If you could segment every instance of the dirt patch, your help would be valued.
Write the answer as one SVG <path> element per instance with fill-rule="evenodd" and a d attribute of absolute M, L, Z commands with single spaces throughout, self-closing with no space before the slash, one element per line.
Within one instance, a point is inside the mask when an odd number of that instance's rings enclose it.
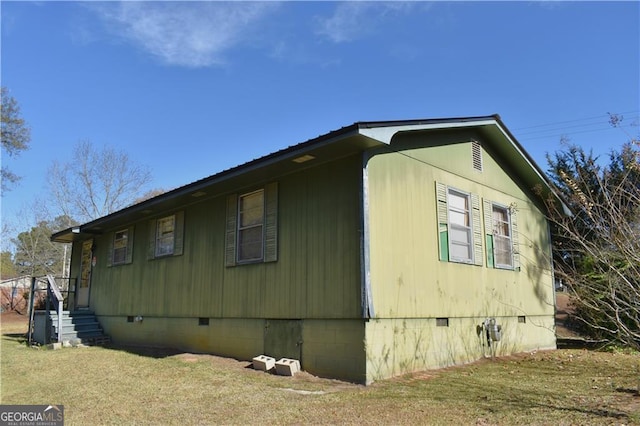
<path fill-rule="evenodd" d="M 26 315 L 20 314 L 14 311 L 10 311 L 8 312 L 3 312 L 0 316 L 0 330 L 2 334 L 26 333 L 28 328 L 28 316 Z"/>
<path fill-rule="evenodd" d="M 556 335 L 561 338 L 579 338 L 584 337 L 575 328 L 571 320 L 571 316 L 574 312 L 571 302 L 571 298 L 569 294 L 565 292 L 556 292 L 556 313 L 555 317 L 556 331 Z"/>
<path fill-rule="evenodd" d="M 252 362 L 239 360 L 208 354 L 182 353 L 171 355 L 172 358 L 180 360 L 187 363 L 205 362 L 220 368 L 224 368 L 228 370 L 247 370 L 254 371 L 258 374 L 276 374 L 275 371 L 269 373 L 265 373 L 259 370 L 254 370 Z M 359 385 L 334 379 L 329 379 L 316 376 L 304 371 L 298 371 L 292 379 L 294 383 L 312 383 L 330 386 L 338 390 L 357 387 L 361 387 Z"/>

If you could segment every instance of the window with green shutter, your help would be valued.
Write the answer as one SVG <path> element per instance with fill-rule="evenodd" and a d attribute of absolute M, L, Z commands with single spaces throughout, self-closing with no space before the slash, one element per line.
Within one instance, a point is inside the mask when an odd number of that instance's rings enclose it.
<path fill-rule="evenodd" d="M 479 195 L 462 191 L 436 182 L 436 205 L 438 221 L 439 248 L 440 260 L 445 261 L 482 265 L 482 244 Z"/>
<path fill-rule="evenodd" d="M 449 233 L 449 246 L 450 260 L 462 262 L 472 262 L 473 258 L 473 242 L 472 238 L 473 234 L 471 215 L 470 195 L 455 190 L 449 189 L 447 194 Z"/>
<path fill-rule="evenodd" d="M 515 206 L 508 207 L 485 199 L 483 203 L 484 213 L 485 229 L 487 245 L 487 266 L 502 269 L 519 269 L 519 264 L 517 229 L 517 216 Z"/>

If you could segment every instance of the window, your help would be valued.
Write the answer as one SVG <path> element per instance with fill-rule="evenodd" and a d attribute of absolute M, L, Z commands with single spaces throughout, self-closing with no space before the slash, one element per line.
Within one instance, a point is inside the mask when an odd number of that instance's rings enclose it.
<path fill-rule="evenodd" d="M 263 257 L 264 200 L 264 191 L 260 190 L 249 194 L 241 195 L 238 200 L 238 238 L 237 245 L 238 249 L 237 256 L 237 262 L 243 262 L 260 261 Z"/>
<path fill-rule="evenodd" d="M 502 269 L 519 269 L 519 255 L 517 249 L 517 233 L 516 210 L 514 206 L 508 207 L 488 200 L 484 200 L 484 210 L 487 253 L 487 266 Z"/>
<path fill-rule="evenodd" d="M 123 230 L 115 233 L 114 237 L 113 264 L 119 264 L 124 263 L 127 257 L 128 230 Z"/>
<path fill-rule="evenodd" d="M 184 212 L 177 212 L 177 213 L 157 219 L 154 219 L 149 222 L 149 240 L 148 259 L 151 259 L 170 256 L 177 256 L 183 254 L 184 220 Z"/>
<path fill-rule="evenodd" d="M 121 229 L 110 234 L 109 235 L 109 251 L 107 265 L 109 267 L 118 265 L 122 265 L 132 263 L 133 241 L 133 226 L 125 229 Z"/>
<path fill-rule="evenodd" d="M 469 195 L 450 189 L 448 190 L 448 202 L 449 224 L 450 228 L 449 235 L 449 251 L 451 259 L 470 263 L 473 259 L 472 240 L 472 226 L 470 218 L 470 210 Z"/>
<path fill-rule="evenodd" d="M 225 243 L 225 266 L 233 266 L 243 264 L 261 262 L 272 262 L 277 261 L 277 236 L 278 188 L 277 183 L 270 183 L 263 188 L 242 194 L 230 194 L 227 199 L 227 217 Z"/>
<path fill-rule="evenodd" d="M 157 220 L 155 255 L 156 257 L 173 254 L 174 240 L 175 216 L 170 216 Z"/>
<path fill-rule="evenodd" d="M 513 267 L 513 253 L 511 237 L 511 230 L 509 216 L 509 212 L 507 208 L 493 204 L 492 209 L 494 245 L 494 257 L 496 267 Z"/>
<path fill-rule="evenodd" d="M 473 264 L 481 266 L 483 262 L 483 251 L 481 227 L 480 204 L 478 195 L 451 188 L 437 181 L 436 186 L 436 193 L 440 260 L 453 262 Z"/>

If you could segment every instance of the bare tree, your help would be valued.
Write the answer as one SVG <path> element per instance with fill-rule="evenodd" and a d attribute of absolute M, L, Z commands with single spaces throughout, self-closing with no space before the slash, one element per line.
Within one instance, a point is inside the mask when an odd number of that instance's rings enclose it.
<path fill-rule="evenodd" d="M 611 152 L 609 164 L 604 165 L 590 153 L 585 153 L 579 146 L 570 145 L 566 151 L 557 153 L 549 160 L 551 174 L 557 189 L 565 198 L 573 212 L 573 216 L 565 216 L 553 202 L 548 203 L 551 214 L 554 244 L 554 261 L 556 277 L 563 280 L 572 294 L 576 311 L 575 318 L 584 326 L 583 331 L 589 335 L 640 350 L 640 141 L 632 138 L 620 152 Z M 621 119 L 612 115 L 611 125 L 619 126 Z"/>
<path fill-rule="evenodd" d="M 160 188 L 155 188 L 148 191 L 141 196 L 134 200 L 135 201 L 131 204 L 137 204 L 163 194 L 167 192 L 167 190 Z"/>
<path fill-rule="evenodd" d="M 126 153 L 106 146 L 97 151 L 89 140 L 82 140 L 76 146 L 71 160 L 64 163 L 54 162 L 48 173 L 48 188 L 53 197 L 54 202 L 61 214 L 82 222 L 86 222 L 110 214 L 131 204 L 139 197 L 142 190 L 151 180 L 151 174 L 147 168 L 134 162 Z"/>
<path fill-rule="evenodd" d="M 30 130 L 25 121 L 22 117 L 19 105 L 15 99 L 10 95 L 7 88 L 1 86 L 0 91 L 1 104 L 0 117 L 1 126 L 0 129 L 0 136 L 2 147 L 2 151 L 10 157 L 18 155 L 24 150 L 28 149 L 31 137 Z M 15 183 L 21 178 L 12 172 L 3 164 L 1 171 L 2 178 L 1 183 L 2 192 L 6 191 L 10 189 L 10 185 Z"/>

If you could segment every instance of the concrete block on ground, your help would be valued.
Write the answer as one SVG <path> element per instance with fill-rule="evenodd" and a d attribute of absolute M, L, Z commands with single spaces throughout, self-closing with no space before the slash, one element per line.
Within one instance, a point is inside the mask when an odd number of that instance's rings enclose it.
<path fill-rule="evenodd" d="M 299 361 L 294 359 L 282 358 L 275 363 L 276 373 L 279 375 L 289 376 L 293 376 L 293 375 L 301 370 Z"/>
<path fill-rule="evenodd" d="M 252 361 L 253 361 L 253 368 L 257 370 L 268 371 L 274 368 L 276 362 L 275 358 L 269 357 L 265 355 L 259 355 L 261 356 L 254 357 Z"/>

